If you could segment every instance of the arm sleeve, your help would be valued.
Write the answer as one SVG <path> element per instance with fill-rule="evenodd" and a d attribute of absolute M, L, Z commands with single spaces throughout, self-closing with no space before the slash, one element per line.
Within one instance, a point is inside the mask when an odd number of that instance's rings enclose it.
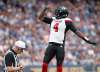
<path fill-rule="evenodd" d="M 44 22 L 48 24 L 52 24 L 51 23 L 53 19 L 52 18 L 44 17 L 43 19 L 43 23 Z"/>
<path fill-rule="evenodd" d="M 5 57 L 5 65 L 8 66 L 12 66 L 12 65 L 14 61 L 14 55 L 13 57 L 12 53 L 8 53 Z"/>
<path fill-rule="evenodd" d="M 69 29 L 74 32 L 78 31 L 77 30 L 77 29 L 74 25 L 72 20 L 69 18 L 68 17 L 65 21 L 66 25 L 66 30 L 70 30 Z"/>
<path fill-rule="evenodd" d="M 69 26 L 71 31 L 76 32 L 77 30 L 77 29 L 71 21 L 69 24 Z"/>

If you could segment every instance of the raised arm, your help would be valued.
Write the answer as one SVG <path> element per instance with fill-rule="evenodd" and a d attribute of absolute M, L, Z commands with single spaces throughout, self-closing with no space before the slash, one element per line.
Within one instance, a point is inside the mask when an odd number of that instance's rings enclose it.
<path fill-rule="evenodd" d="M 49 5 L 48 7 L 47 5 L 42 11 L 38 17 L 38 19 L 48 24 L 52 24 L 51 23 L 53 19 L 46 16 L 46 11 L 50 9 Z"/>
<path fill-rule="evenodd" d="M 42 21 L 45 15 L 47 10 L 48 10 L 48 7 L 45 7 L 38 17 L 38 19 Z"/>

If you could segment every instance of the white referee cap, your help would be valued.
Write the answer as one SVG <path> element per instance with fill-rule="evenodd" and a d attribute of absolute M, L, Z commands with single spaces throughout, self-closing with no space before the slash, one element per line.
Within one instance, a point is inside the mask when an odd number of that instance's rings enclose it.
<path fill-rule="evenodd" d="M 25 49 L 26 47 L 26 43 L 23 41 L 19 40 L 15 42 L 15 46 L 17 46 L 17 47 Z"/>

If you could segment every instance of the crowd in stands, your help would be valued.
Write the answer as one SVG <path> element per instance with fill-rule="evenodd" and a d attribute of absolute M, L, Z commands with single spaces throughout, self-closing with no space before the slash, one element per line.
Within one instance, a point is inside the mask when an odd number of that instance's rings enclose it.
<path fill-rule="evenodd" d="M 73 23 L 74 22 L 76 27 L 92 40 L 100 43 L 100 1 L 96 0 L 47 0 L 47 2 L 44 0 L 37 0 L 33 2 L 29 0 L 19 3 L 18 1 L 16 4 L 16 0 L 7 0 L 9 1 L 13 1 L 13 3 L 7 2 L 4 1 L 6 0 L 0 0 L 0 65 L 2 65 L 3 57 L 5 53 L 8 49 L 12 47 L 14 42 L 19 39 L 24 40 L 27 44 L 27 49 L 23 54 L 19 56 L 20 58 L 20 62 L 24 65 L 26 66 L 29 65 L 41 66 L 42 64 L 44 54 L 46 47 L 48 43 L 49 31 L 49 25 L 39 21 L 37 17 L 41 11 L 44 7 L 46 4 L 50 5 L 52 8 L 53 9 L 46 14 L 51 17 L 51 16 L 55 15 L 53 13 L 54 9 L 58 6 L 62 6 L 62 5 L 66 6 L 69 10 L 69 17 L 73 19 Z M 82 65 L 90 63 L 96 64 L 100 64 L 100 45 L 96 46 L 91 45 L 87 43 L 75 35 L 73 32 L 69 31 L 68 31 L 66 39 L 65 48 L 65 56 L 64 65 Z M 54 58 L 49 65 L 54 65 L 56 64 L 56 60 Z"/>

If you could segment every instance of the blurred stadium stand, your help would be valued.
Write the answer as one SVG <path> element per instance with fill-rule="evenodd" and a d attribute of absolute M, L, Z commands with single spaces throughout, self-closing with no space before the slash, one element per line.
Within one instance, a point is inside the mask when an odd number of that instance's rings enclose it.
<path fill-rule="evenodd" d="M 87 35 L 90 39 L 94 39 L 96 41 L 100 43 L 100 1 L 98 0 L 0 0 L 0 70 L 1 68 L 0 72 L 2 71 L 3 62 L 3 58 L 4 54 L 8 49 L 12 47 L 13 43 L 18 39 L 20 39 L 26 41 L 27 45 L 27 51 L 23 51 L 25 52 L 23 54 L 18 57 L 20 57 L 20 61 L 25 67 L 25 72 L 30 72 L 27 70 L 34 70 L 34 72 L 40 72 L 43 59 L 43 54 L 44 56 L 45 49 L 48 43 L 49 30 L 49 26 L 39 21 L 37 18 L 38 15 L 45 5 L 45 4 L 49 4 L 52 8 L 53 11 L 57 6 L 65 5 L 69 9 L 70 13 L 69 17 L 71 17 L 75 23 L 76 27 L 81 31 Z M 100 62 L 100 45 L 98 46 L 93 46 L 88 44 L 79 38 L 73 33 L 68 31 L 65 46 L 65 51 L 66 51 L 64 63 L 64 69 L 66 69 L 66 72 L 83 72 L 86 70 L 87 72 L 91 71 L 89 72 L 100 72 L 100 66 L 99 68 Z M 56 66 L 56 61 L 57 60 L 53 59 L 50 64 L 51 67 L 53 66 Z M 51 17 L 53 14 L 51 10 L 47 15 Z M 72 69 L 79 70 L 80 71 L 72 71 L 67 70 L 67 68 L 68 66 L 68 69 Z M 55 67 L 53 67 L 54 69 L 52 72 L 56 72 L 55 71 Z M 36 68 L 37 66 L 39 68 Z M 75 67 L 72 66 L 77 66 Z M 39 71 L 36 70 L 38 69 Z M 36 67 L 34 67 L 35 65 Z M 79 68 L 81 67 L 81 69 Z M 51 70 L 53 69 L 49 69 Z"/>

